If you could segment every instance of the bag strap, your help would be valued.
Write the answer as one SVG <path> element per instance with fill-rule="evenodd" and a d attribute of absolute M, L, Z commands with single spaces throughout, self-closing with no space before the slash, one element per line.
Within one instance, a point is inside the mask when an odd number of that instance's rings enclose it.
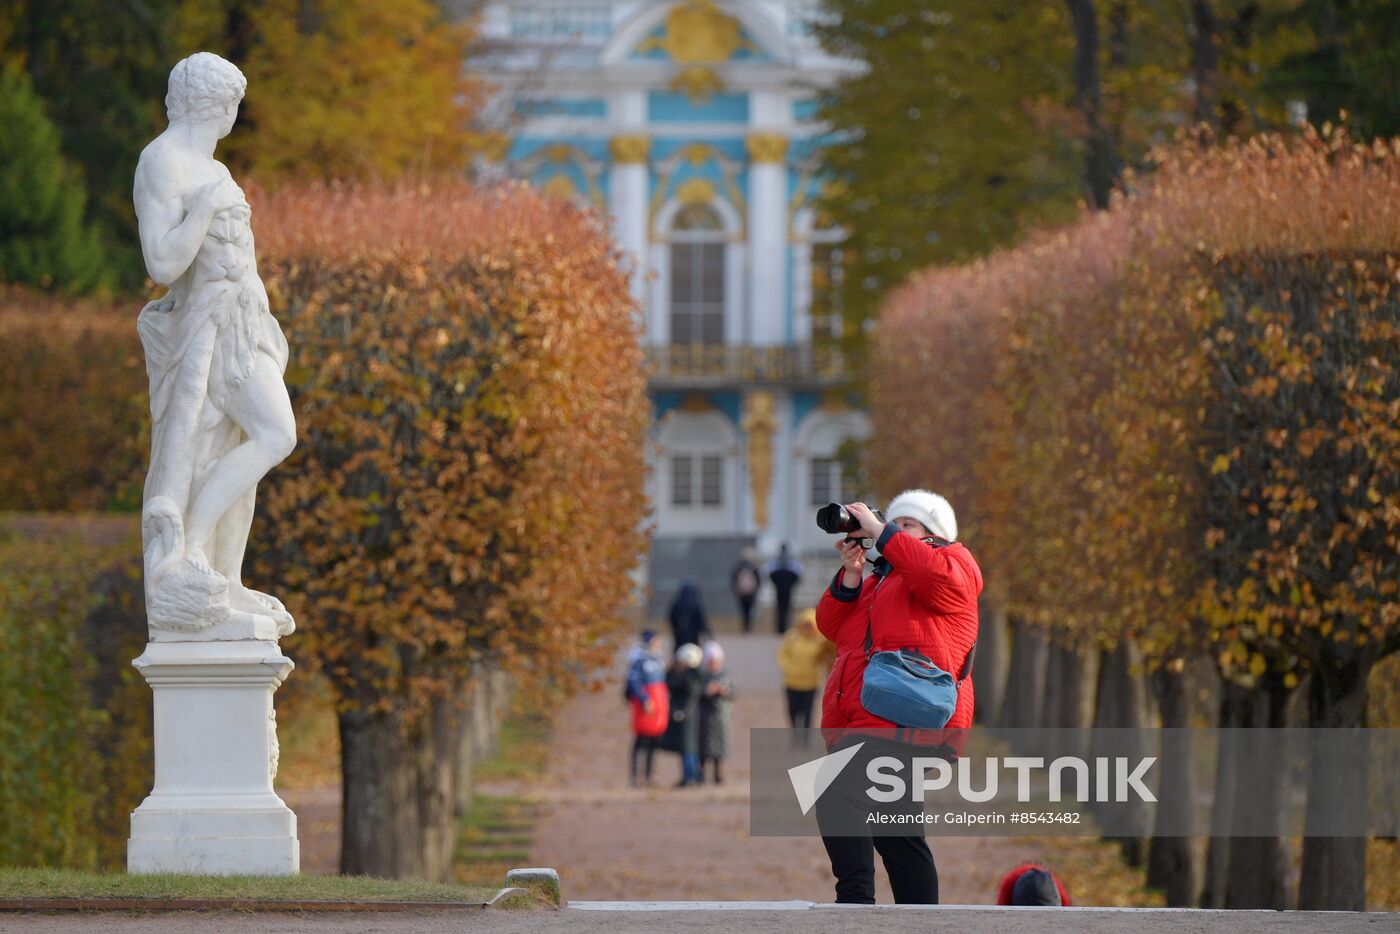
<path fill-rule="evenodd" d="M 872 629 L 874 596 L 887 574 L 880 576 L 872 593 L 866 630 L 863 642 L 864 655 L 869 659 L 873 646 L 873 636 Z M 973 670 L 978 640 L 974 640 L 966 656 L 957 679 L 959 686 L 971 675 Z M 932 547 L 937 548 L 944 547 L 952 543 L 937 537 L 930 537 L 921 540 Z"/>
<path fill-rule="evenodd" d="M 958 680 L 959 685 L 971 675 L 973 668 L 977 646 L 976 639 L 966 655 Z"/>
<path fill-rule="evenodd" d="M 888 576 L 893 569 L 882 555 L 880 560 L 884 563 L 884 567 L 876 567 L 875 572 L 878 579 L 875 587 L 872 591 L 871 601 L 869 605 L 867 625 L 863 646 L 865 656 L 869 659 L 873 645 L 873 637 L 872 632 L 874 599 L 880 586 Z M 934 548 L 942 548 L 952 543 L 936 536 L 931 536 L 920 540 Z"/>
<path fill-rule="evenodd" d="M 863 643 L 864 655 L 869 659 L 873 646 L 873 637 L 872 633 L 874 600 L 879 588 L 887 577 L 888 572 L 879 575 L 875 586 L 872 590 L 871 600 L 868 609 L 867 626 Z"/>

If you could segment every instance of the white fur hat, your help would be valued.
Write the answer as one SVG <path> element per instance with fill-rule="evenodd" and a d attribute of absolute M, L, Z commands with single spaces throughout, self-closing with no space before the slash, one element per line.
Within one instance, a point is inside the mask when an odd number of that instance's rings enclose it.
<path fill-rule="evenodd" d="M 886 510 L 886 519 L 891 522 L 898 518 L 911 518 L 921 523 L 934 535 L 951 542 L 957 539 L 957 523 L 953 509 L 944 497 L 923 489 L 913 489 L 901 493 L 892 500 Z"/>

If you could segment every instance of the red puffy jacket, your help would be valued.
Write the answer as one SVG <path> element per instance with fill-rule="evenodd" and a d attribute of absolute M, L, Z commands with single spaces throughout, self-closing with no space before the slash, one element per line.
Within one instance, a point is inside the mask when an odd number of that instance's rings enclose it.
<path fill-rule="evenodd" d="M 651 709 L 649 713 L 643 701 L 636 697 L 630 699 L 633 732 L 636 736 L 655 738 L 665 733 L 669 720 L 669 690 L 665 681 L 645 685 L 643 689 L 647 699 L 651 701 Z"/>
<path fill-rule="evenodd" d="M 978 629 L 978 597 L 984 585 L 980 570 L 966 546 L 956 542 L 937 547 L 889 525 L 879 539 L 880 552 L 892 567 L 884 579 L 867 574 L 859 591 L 842 587 L 840 570 L 817 607 L 817 625 L 822 634 L 836 644 L 837 656 L 824 690 L 821 727 L 834 729 L 893 728 L 893 724 L 866 711 L 859 701 L 867 659 L 863 643 L 868 623 L 872 633 L 872 652 L 913 648 L 956 677 L 976 641 Z M 959 687 L 957 707 L 946 729 L 970 728 L 974 709 L 973 679 L 969 677 Z"/>

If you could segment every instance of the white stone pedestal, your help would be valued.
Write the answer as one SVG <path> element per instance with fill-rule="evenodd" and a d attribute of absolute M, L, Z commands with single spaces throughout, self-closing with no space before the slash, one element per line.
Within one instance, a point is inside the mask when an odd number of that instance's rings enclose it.
<path fill-rule="evenodd" d="M 273 791 L 277 752 L 272 695 L 294 666 L 274 641 L 153 642 L 133 664 L 152 687 L 154 696 L 155 783 L 152 792 L 132 814 L 127 871 L 134 873 L 184 873 L 206 875 L 294 875 L 300 870 L 295 815 Z"/>

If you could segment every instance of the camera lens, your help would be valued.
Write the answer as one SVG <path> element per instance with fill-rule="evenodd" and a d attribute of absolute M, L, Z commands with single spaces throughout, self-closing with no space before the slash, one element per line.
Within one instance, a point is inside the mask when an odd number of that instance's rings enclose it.
<path fill-rule="evenodd" d="M 830 503 L 817 511 L 816 522 L 819 528 L 829 534 L 837 534 L 858 531 L 860 527 L 859 523 L 853 518 L 842 504 L 836 503 Z"/>

